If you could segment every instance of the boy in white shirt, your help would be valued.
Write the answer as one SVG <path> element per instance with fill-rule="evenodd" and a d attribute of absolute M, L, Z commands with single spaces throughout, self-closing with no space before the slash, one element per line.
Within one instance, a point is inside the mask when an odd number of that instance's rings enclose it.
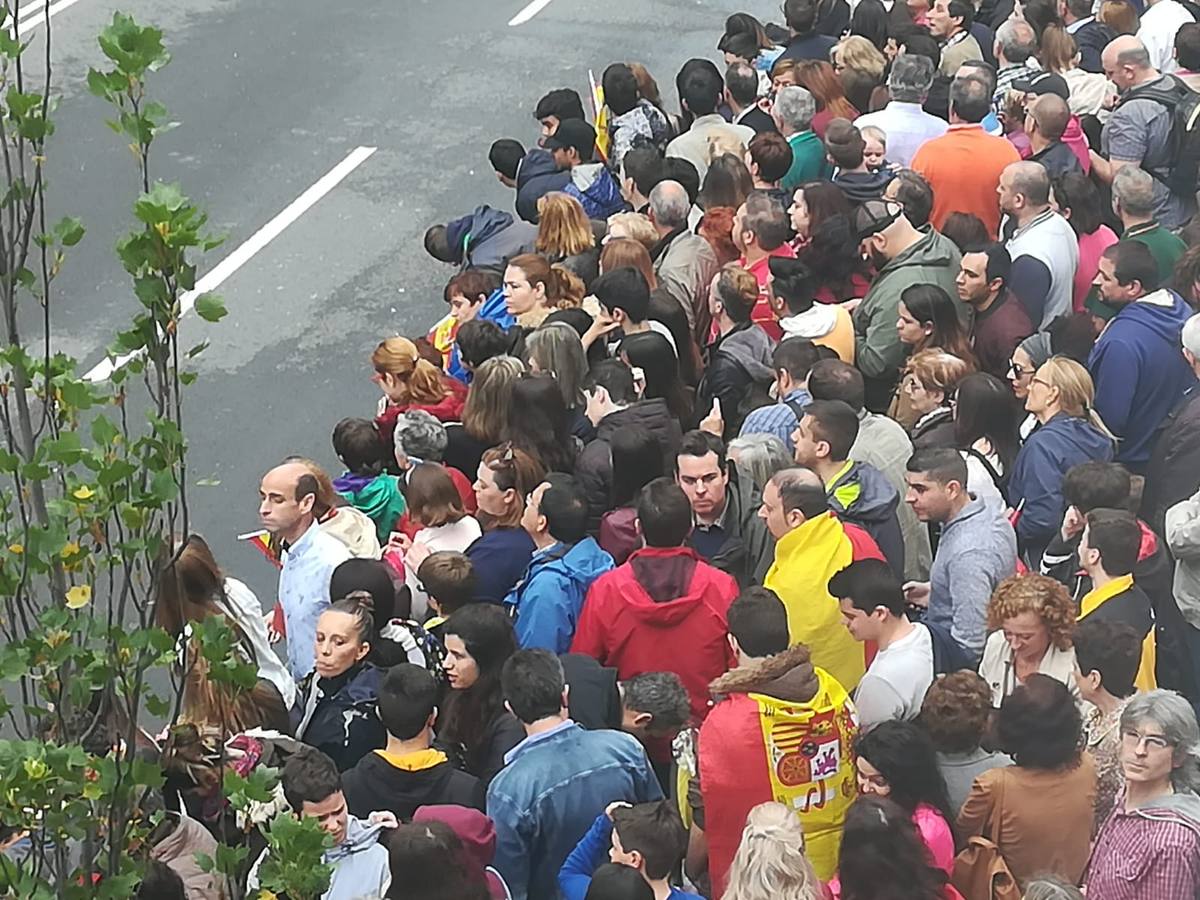
<path fill-rule="evenodd" d="M 835 574 L 828 583 L 831 595 L 839 599 L 844 621 L 852 636 L 859 641 L 877 643 L 878 651 L 853 695 L 862 730 L 867 731 L 885 720 L 912 720 L 919 714 L 924 696 L 933 679 L 933 652 L 931 635 L 924 625 L 908 621 L 902 585 L 885 561 L 872 559 L 857 560 Z"/>

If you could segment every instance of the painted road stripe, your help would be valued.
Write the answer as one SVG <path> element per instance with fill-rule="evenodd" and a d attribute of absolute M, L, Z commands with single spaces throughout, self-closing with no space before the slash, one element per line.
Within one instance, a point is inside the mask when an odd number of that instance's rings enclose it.
<path fill-rule="evenodd" d="M 533 18 L 546 7 L 547 7 L 552 0 L 533 0 L 508 22 L 509 27 L 521 25 L 529 21 Z"/>
<path fill-rule="evenodd" d="M 377 148 L 360 146 L 309 188 L 204 276 L 198 280 L 193 290 L 181 296 L 181 317 L 193 310 L 197 296 L 216 289 L 356 169 L 376 152 Z M 105 380 L 116 370 L 127 364 L 136 354 L 127 354 L 114 359 L 106 357 L 83 377 L 87 380 L 97 382 Z"/>
<path fill-rule="evenodd" d="M 44 22 L 47 14 L 51 17 L 81 1 L 79 0 L 60 0 L 47 7 L 43 4 L 39 4 L 34 10 L 34 14 L 27 17 L 22 15 L 17 27 L 17 35 L 22 35 L 32 30 Z"/>

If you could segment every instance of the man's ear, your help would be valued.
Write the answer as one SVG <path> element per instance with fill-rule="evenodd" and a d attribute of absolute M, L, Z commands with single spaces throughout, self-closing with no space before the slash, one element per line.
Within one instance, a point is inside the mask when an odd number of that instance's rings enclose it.
<path fill-rule="evenodd" d="M 735 656 L 740 658 L 741 652 L 740 645 L 736 637 L 730 632 L 727 636 L 728 643 Z"/>

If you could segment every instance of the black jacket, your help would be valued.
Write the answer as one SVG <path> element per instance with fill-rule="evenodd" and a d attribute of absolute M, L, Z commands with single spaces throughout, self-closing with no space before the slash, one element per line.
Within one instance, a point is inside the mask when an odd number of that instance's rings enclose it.
<path fill-rule="evenodd" d="M 349 812 L 364 821 L 372 811 L 390 811 L 402 822 L 408 822 L 417 808 L 424 805 L 445 804 L 464 806 L 484 811 L 483 791 L 477 778 L 455 768 L 444 758 L 427 767 L 411 770 L 400 768 L 390 763 L 384 755 L 372 751 L 342 776 L 343 790 Z"/>
<path fill-rule="evenodd" d="M 613 480 L 611 438 L 620 429 L 635 425 L 643 426 L 658 439 L 663 456 L 663 473 L 674 471 L 676 457 L 681 441 L 681 425 L 672 415 L 664 398 L 639 401 L 602 419 L 596 427 L 595 438 L 585 446 L 576 463 L 575 476 L 583 485 L 588 501 L 588 529 L 592 535 L 598 534 L 601 516 L 614 506 L 611 496 Z"/>
<path fill-rule="evenodd" d="M 746 415 L 754 409 L 772 403 L 768 392 L 775 376 L 771 365 L 774 342 L 757 324 L 746 322 L 735 327 L 728 333 L 717 338 L 707 349 L 707 367 L 698 387 L 694 418 L 697 423 L 705 418 L 711 410 L 714 397 L 720 398 L 724 425 L 723 439 L 727 441 L 737 437 Z"/>
<path fill-rule="evenodd" d="M 622 722 L 622 702 L 617 683 L 617 669 L 602 666 L 594 659 L 588 655 L 569 653 L 559 657 L 563 669 L 565 681 L 571 688 L 568 696 L 570 717 L 587 730 L 611 729 L 620 730 Z"/>
<path fill-rule="evenodd" d="M 1172 506 L 1192 496 L 1200 487 L 1200 387 L 1192 387 L 1160 426 L 1146 471 L 1142 505 L 1142 518 L 1161 535 L 1166 511 Z"/>
<path fill-rule="evenodd" d="M 778 132 L 772 116 L 757 106 L 748 109 L 736 123 L 752 128 L 756 134 Z"/>
<path fill-rule="evenodd" d="M 517 191 L 516 210 L 521 219 L 532 224 L 538 224 L 537 201 L 547 193 L 562 190 L 571 180 L 570 172 L 558 170 L 550 153 L 542 148 L 535 148 L 528 151 L 518 167 L 516 178 Z"/>
<path fill-rule="evenodd" d="M 369 663 L 359 663 L 343 674 L 332 678 L 321 678 L 314 672 L 299 686 L 297 704 L 293 714 L 297 724 L 296 738 L 316 748 L 332 758 L 340 772 L 352 767 L 370 751 L 385 746 L 386 732 L 378 717 L 377 708 L 378 691 L 384 671 Z"/>
<path fill-rule="evenodd" d="M 1101 55 L 1105 46 L 1115 38 L 1115 33 L 1105 24 L 1094 19 L 1075 31 L 1073 35 L 1080 54 L 1080 68 L 1090 73 L 1100 73 L 1104 72 L 1101 60 Z"/>

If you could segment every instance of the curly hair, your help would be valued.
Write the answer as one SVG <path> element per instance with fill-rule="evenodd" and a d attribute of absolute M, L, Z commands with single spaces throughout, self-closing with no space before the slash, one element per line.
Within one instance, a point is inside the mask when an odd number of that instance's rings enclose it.
<path fill-rule="evenodd" d="M 972 670 L 962 670 L 934 680 L 924 698 L 918 721 L 928 733 L 937 751 L 944 753 L 966 753 L 979 747 L 986 731 L 992 707 L 991 691 L 985 679 Z"/>
<path fill-rule="evenodd" d="M 1070 648 L 1076 619 L 1075 605 L 1064 585 L 1052 578 L 1037 573 L 1010 576 L 998 585 L 989 602 L 987 610 L 988 630 L 993 631 L 1002 629 L 1004 621 L 1028 612 L 1036 613 L 1049 630 L 1051 641 L 1056 648 L 1063 650 Z"/>
<path fill-rule="evenodd" d="M 1082 729 L 1081 713 L 1066 685 L 1049 676 L 1035 673 L 1002 701 L 996 720 L 996 734 L 1001 749 L 1012 757 L 1017 766 L 1034 769 L 1053 770 L 1076 765 L 1080 759 L 1079 741 Z"/>

